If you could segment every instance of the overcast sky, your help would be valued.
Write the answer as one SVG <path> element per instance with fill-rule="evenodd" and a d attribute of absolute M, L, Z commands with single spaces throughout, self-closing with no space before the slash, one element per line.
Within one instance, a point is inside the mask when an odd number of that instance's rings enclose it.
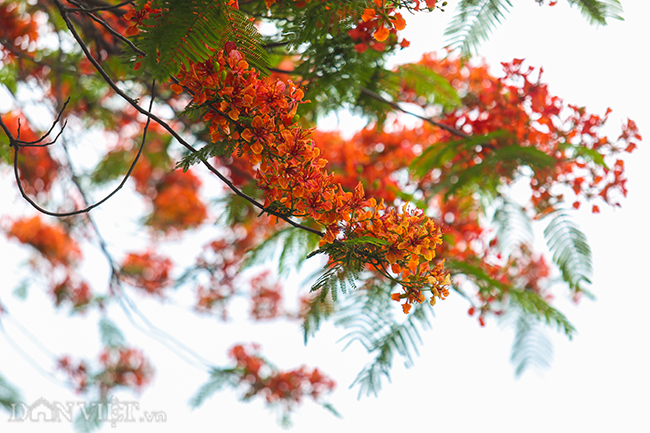
<path fill-rule="evenodd" d="M 363 431 L 518 432 L 649 432 L 650 344 L 647 308 L 650 304 L 650 284 L 645 272 L 650 258 L 649 200 L 650 152 L 644 144 L 625 160 L 630 195 L 616 211 L 602 206 L 600 215 L 577 211 L 577 218 L 593 249 L 595 273 L 592 289 L 598 300 L 583 300 L 578 307 L 560 298 L 557 303 L 577 328 L 578 334 L 573 341 L 550 331 L 556 354 L 551 368 L 540 373 L 528 372 L 516 381 L 509 360 L 512 331 L 490 320 L 484 329 L 467 316 L 467 303 L 455 295 L 437 304 L 433 329 L 423 335 L 425 344 L 413 368 L 405 369 L 401 360 L 396 358 L 391 384 L 386 384 L 378 397 L 357 399 L 357 389 L 346 389 L 369 358 L 358 346 L 341 353 L 340 331 L 327 325 L 306 348 L 297 325 L 284 323 L 252 327 L 238 320 L 228 325 L 195 317 L 173 305 L 161 306 L 145 301 L 138 303 L 152 321 L 216 364 L 226 365 L 225 350 L 237 341 L 260 341 L 264 355 L 283 369 L 305 364 L 319 367 L 338 381 L 338 389 L 329 400 L 345 416 L 341 420 L 308 401 L 293 416 L 295 432 Z M 569 7 L 561 0 L 556 7 L 539 7 L 533 0 L 517 1 L 513 10 L 480 51 L 497 74 L 500 62 L 524 57 L 528 65 L 544 67 L 544 78 L 553 94 L 600 115 L 609 107 L 613 108 L 608 133 L 615 137 L 622 119 L 633 118 L 644 136 L 650 136 L 650 92 L 647 86 L 650 1 L 623 1 L 625 21 L 600 28 L 589 26 L 576 9 Z M 196 369 L 132 326 L 117 309 L 114 314 L 132 345 L 144 348 L 158 371 L 153 385 L 140 396 L 120 394 L 121 400 L 138 401 L 142 411 L 166 411 L 169 422 L 153 427 L 140 423 L 103 427 L 103 432 L 243 431 L 281 432 L 276 415 L 266 409 L 262 402 L 239 403 L 234 392 L 220 392 L 197 411 L 189 411 L 187 401 L 208 376 Z M 26 303 L 16 302 L 9 293 L 26 268 L 18 269 L 16 263 L 28 256 L 17 247 L 0 240 L 0 269 L 9 277 L 0 284 L 0 296 L 16 319 L 53 352 L 83 354 L 93 359 L 98 350 L 95 315 L 69 319 L 64 311 L 52 313 L 50 296 L 35 288 Z M 0 373 L 22 388 L 27 405 L 41 397 L 53 401 L 78 401 L 78 396 L 43 377 L 0 336 Z M 453 9 L 444 13 L 424 14 L 410 21 L 403 35 L 412 42 L 411 48 L 400 54 L 399 61 L 415 61 L 423 52 L 439 49 L 445 44 L 442 32 Z M 7 414 L 0 411 L 0 432 L 70 432 L 70 424 L 7 423 Z M 25 209 L 5 171 L 1 173 L 0 188 L 3 215 Z M 9 334 L 24 345 L 24 350 L 46 369 L 51 367 L 47 357 L 25 339 L 11 320 L 4 322 Z M 128 199 L 121 197 L 97 210 L 97 218 L 109 227 Z M 98 285 L 102 283 L 106 270 L 97 270 Z M 235 318 L 246 306 L 235 305 Z"/>

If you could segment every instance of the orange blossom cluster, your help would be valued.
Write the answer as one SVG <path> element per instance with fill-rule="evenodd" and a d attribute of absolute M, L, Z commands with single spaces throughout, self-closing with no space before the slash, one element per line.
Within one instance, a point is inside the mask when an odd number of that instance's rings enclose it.
<path fill-rule="evenodd" d="M 260 79 L 258 72 L 252 69 L 232 43 L 228 43 L 225 50 L 218 52 L 214 59 L 182 69 L 178 76 L 179 84 L 172 85 L 172 90 L 179 93 L 185 88 L 192 94 L 194 104 L 210 108 L 203 118 L 209 128 L 212 140 L 216 143 L 236 143 L 240 153 L 247 154 L 252 165 L 257 165 L 257 182 L 265 196 L 265 207 L 287 216 L 310 218 L 327 228 L 320 245 L 359 237 L 370 236 L 385 242 L 387 246 L 382 251 L 393 272 L 402 273 L 402 283 L 419 292 L 427 285 L 433 285 L 426 290 L 436 294 L 439 274 L 429 264 L 435 255 L 435 249 L 441 242 L 439 229 L 423 212 L 404 209 L 400 212 L 366 197 L 361 183 L 357 184 L 352 193 L 333 183 L 333 175 L 325 170 L 328 161 L 320 157 L 321 152 L 312 139 L 312 130 L 299 127 L 294 121 L 297 106 L 302 102 L 303 92 L 293 84 Z"/>
<path fill-rule="evenodd" d="M 264 395 L 268 404 L 281 403 L 288 412 L 306 396 L 317 402 L 321 394 L 333 391 L 336 382 L 323 374 L 316 368 L 310 371 L 304 366 L 288 371 L 277 371 L 268 364 L 266 360 L 258 355 L 259 346 L 255 344 L 244 345 L 237 345 L 231 348 L 228 353 L 231 358 L 236 361 L 236 370 L 242 377 L 241 382 L 248 384 L 249 388 L 246 392 L 245 398 L 249 398 L 255 395 Z"/>

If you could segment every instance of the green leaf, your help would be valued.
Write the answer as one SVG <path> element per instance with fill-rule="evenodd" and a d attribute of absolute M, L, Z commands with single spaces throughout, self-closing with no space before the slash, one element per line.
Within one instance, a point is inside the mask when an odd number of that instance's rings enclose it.
<path fill-rule="evenodd" d="M 460 0 L 456 9 L 456 14 L 449 24 L 445 32 L 447 38 L 447 46 L 453 49 L 460 48 L 462 56 L 469 56 L 476 53 L 477 48 L 482 42 L 487 40 L 492 31 L 501 23 L 512 4 L 509 0 Z"/>
<path fill-rule="evenodd" d="M 21 300 L 25 300 L 27 298 L 29 286 L 30 286 L 30 281 L 26 279 L 22 281 L 21 281 L 18 286 L 14 289 L 13 293 L 17 298 Z"/>
<path fill-rule="evenodd" d="M 106 317 L 102 317 L 99 322 L 100 339 L 103 345 L 113 348 L 118 347 L 125 347 L 125 339 L 122 333 L 118 327 L 111 320 Z"/>
<path fill-rule="evenodd" d="M 17 63 L 11 62 L 5 62 L 0 70 L 0 84 L 5 86 L 9 92 L 13 95 L 17 94 L 18 88 L 18 84 L 17 77 L 19 76 L 19 72 L 16 66 Z"/>
<path fill-rule="evenodd" d="M 573 157 L 580 156 L 589 161 L 591 161 L 602 167 L 607 169 L 609 168 L 604 160 L 604 156 L 597 151 L 580 145 L 573 145 L 568 143 L 564 143 L 559 146 L 561 150 L 569 150 Z"/>
<path fill-rule="evenodd" d="M 75 432 L 80 433 L 90 433 L 98 430 L 101 426 L 102 422 L 106 420 L 105 413 L 100 413 L 100 407 L 106 407 L 107 401 L 102 401 L 100 402 L 90 402 L 79 408 L 79 412 L 73 423 Z"/>
<path fill-rule="evenodd" d="M 461 106 L 461 100 L 456 91 L 449 81 L 425 65 L 417 64 L 406 64 L 398 67 L 397 71 L 391 75 L 388 80 L 396 80 L 398 85 L 401 80 L 409 88 L 413 89 L 418 97 L 424 98 L 427 104 L 437 104 L 441 106 L 445 112 Z M 394 100 L 399 100 L 399 93 L 391 93 L 389 89 L 388 93 L 392 96 Z M 401 91 L 401 86 L 395 86 L 395 90 Z"/>
<path fill-rule="evenodd" d="M 587 19 L 590 24 L 603 25 L 607 25 L 607 18 L 611 18 L 619 20 L 623 20 L 622 15 L 623 9 L 619 0 L 567 0 L 573 6 L 577 6 L 583 16 Z"/>
<path fill-rule="evenodd" d="M 343 416 L 335 409 L 331 403 L 323 403 L 322 406 L 327 410 L 337 417 L 339 418 L 343 418 Z"/>
<path fill-rule="evenodd" d="M 308 231 L 292 228 L 284 240 L 278 262 L 278 272 L 280 276 L 287 276 L 293 270 L 297 272 L 299 271 L 310 253 L 316 249 L 320 240 L 320 237 Z"/>
<path fill-rule="evenodd" d="M 473 265 L 466 262 L 462 262 L 451 259 L 445 259 L 445 268 L 453 275 L 462 274 L 468 277 L 481 288 L 487 289 L 491 288 L 495 288 L 504 293 L 511 290 L 511 286 L 503 283 L 490 277 L 482 267 Z"/>
<path fill-rule="evenodd" d="M 524 208 L 516 203 L 504 197 L 500 197 L 496 202 L 497 207 L 492 218 L 492 222 L 496 227 L 496 237 L 498 241 L 497 248 L 508 257 L 518 245 L 525 245 L 530 246 L 533 242 L 533 232 L 531 220 L 526 213 Z"/>
<path fill-rule="evenodd" d="M 571 339 L 575 332 L 575 328 L 561 312 L 550 305 L 547 300 L 542 297 L 539 293 L 530 290 L 520 289 L 513 289 L 508 292 L 511 302 L 518 306 L 525 314 L 542 320 L 549 325 L 555 325 Z"/>
<path fill-rule="evenodd" d="M 313 297 L 308 305 L 308 309 L 303 318 L 302 327 L 303 331 L 304 343 L 306 345 L 309 339 L 314 336 L 316 332 L 320 329 L 321 324 L 336 311 L 336 305 L 328 300 L 322 301 L 317 297 Z"/>
<path fill-rule="evenodd" d="M 429 317 L 432 313 L 432 308 L 427 302 L 416 306 L 402 323 L 398 323 L 393 314 L 394 303 L 390 297 L 391 286 L 383 285 L 366 284 L 363 290 L 358 290 L 351 296 L 347 298 L 336 318 L 335 325 L 347 329 L 347 334 L 340 339 L 347 342 L 344 349 L 354 342 L 359 342 L 374 359 L 358 374 L 351 386 L 359 385 L 359 395 L 376 395 L 381 389 L 383 379 L 390 380 L 390 372 L 395 354 L 399 355 L 405 360 L 405 364 L 408 368 L 414 364 L 413 354 L 418 354 L 418 348 L 422 343 L 419 331 L 430 327 Z"/>
<path fill-rule="evenodd" d="M 152 2 L 151 7 L 162 9 L 161 16 L 156 19 L 152 18 L 144 20 L 142 32 L 135 40 L 137 46 L 148 55 L 142 59 L 147 70 L 151 72 L 154 78 L 160 81 L 166 81 L 171 77 L 177 75 L 184 63 L 187 67 L 188 59 L 196 63 L 204 62 L 217 51 L 223 49 L 227 42 L 233 42 L 251 66 L 266 74 L 268 65 L 267 55 L 261 44 L 261 37 L 254 25 L 242 11 L 233 8 L 221 2 L 210 0 L 159 0 Z"/>
<path fill-rule="evenodd" d="M 543 369 L 550 367 L 553 356 L 553 348 L 552 343 L 537 321 L 528 316 L 522 314 L 517 317 L 515 324 L 515 336 L 511 350 L 510 362 L 515 366 L 515 377 L 518 378 L 527 370 L 531 368 Z"/>
<path fill-rule="evenodd" d="M 187 172 L 191 166 L 195 165 L 208 160 L 214 157 L 230 157 L 239 143 L 236 141 L 220 141 L 216 143 L 207 143 L 195 152 L 187 152 L 176 164 L 175 169 L 182 168 L 183 172 Z"/>
<path fill-rule="evenodd" d="M 389 245 L 392 243 L 388 241 L 369 236 L 363 236 L 355 238 L 342 241 L 349 245 L 360 245 L 367 244 L 379 246 L 385 245 Z"/>
<path fill-rule="evenodd" d="M 22 397 L 17 389 L 12 385 L 0 374 L 0 406 L 11 412 L 12 408 L 12 405 L 21 402 Z"/>
<path fill-rule="evenodd" d="M 458 152 L 475 148 L 476 146 L 481 145 L 494 139 L 504 137 L 509 134 L 505 131 L 496 131 L 489 134 L 465 138 L 458 140 L 451 141 L 443 145 L 436 143 L 426 148 L 418 157 L 414 159 L 410 166 L 411 174 L 417 178 L 422 178 L 434 169 L 442 167 L 453 159 Z"/>
<path fill-rule="evenodd" d="M 233 369 L 220 369 L 214 368 L 211 372 L 209 380 L 201 386 L 195 395 L 190 399 L 189 404 L 191 408 L 195 409 L 202 405 L 205 401 L 226 386 L 236 386 L 238 383 L 240 374 Z"/>
<path fill-rule="evenodd" d="M 574 291 L 584 291 L 583 283 L 591 284 L 591 277 L 593 269 L 592 265 L 591 250 L 588 244 L 586 235 L 583 233 L 564 210 L 558 210 L 545 217 L 550 219 L 547 226 L 544 231 L 544 236 L 548 247 L 552 254 L 552 258 L 559 268 L 563 279 L 570 287 Z"/>

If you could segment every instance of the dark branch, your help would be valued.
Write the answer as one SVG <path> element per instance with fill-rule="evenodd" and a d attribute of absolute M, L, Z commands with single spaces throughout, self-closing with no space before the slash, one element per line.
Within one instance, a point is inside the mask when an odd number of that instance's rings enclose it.
<path fill-rule="evenodd" d="M 18 165 L 18 158 L 19 150 L 22 146 L 21 142 L 9 134 L 9 138 L 10 142 L 14 148 L 14 162 L 13 160 L 14 175 L 20 192 L 24 199 L 36 209 L 40 212 L 49 216 L 62 217 L 72 216 L 86 213 L 104 203 L 119 191 L 124 185 L 130 176 L 142 152 L 145 142 L 147 133 L 151 118 L 148 118 L 144 128 L 142 141 L 137 154 L 128 171 L 118 186 L 114 190 L 101 200 L 80 210 L 65 212 L 55 212 L 49 211 L 43 208 L 36 203 L 28 196 L 23 187 L 19 176 Z M 149 111 L 152 108 L 154 99 L 155 79 L 152 85 L 152 93 Z M 60 119 L 62 109 L 55 123 Z M 47 134 L 41 138 L 41 140 L 47 136 Z M 4 123 L 2 123 L 4 129 Z M 5 132 L 9 131 L 5 129 Z"/>
<path fill-rule="evenodd" d="M 377 93 L 364 87 L 361 87 L 361 92 L 366 95 L 374 99 L 384 103 L 390 106 L 394 109 L 415 117 L 420 119 L 434 126 L 438 127 L 447 131 L 454 135 L 464 138 L 469 138 L 470 136 L 456 129 L 444 124 L 435 121 L 431 119 L 411 112 L 401 107 L 396 103 L 388 100 L 383 97 Z"/>
<path fill-rule="evenodd" d="M 60 0 L 52 0 L 57 7 L 68 28 L 86 56 L 109 86 L 122 98 L 135 108 L 137 111 L 155 121 L 171 134 L 180 144 L 193 153 L 198 151 L 188 143 L 164 121 L 155 115 L 139 106 L 132 98 L 127 95 L 117 86 L 106 72 L 92 55 L 87 46 L 74 27 L 69 17 L 65 7 Z M 203 164 L 236 194 L 248 201 L 256 207 L 269 214 L 278 217 L 294 227 L 302 229 L 318 235 L 319 236 L 325 236 L 322 232 L 295 222 L 285 215 L 267 209 L 260 203 L 240 190 L 227 178 L 209 163 L 205 160 L 201 160 Z"/>

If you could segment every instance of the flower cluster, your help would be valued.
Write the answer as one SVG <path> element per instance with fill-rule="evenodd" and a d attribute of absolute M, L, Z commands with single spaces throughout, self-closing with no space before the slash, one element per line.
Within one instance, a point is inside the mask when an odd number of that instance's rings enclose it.
<path fill-rule="evenodd" d="M 134 181 L 136 191 L 153 205 L 153 209 L 145 223 L 157 231 L 168 234 L 195 228 L 205 221 L 208 215 L 207 208 L 201 199 L 199 193 L 201 181 L 191 170 L 186 172 L 180 170 L 172 171 L 172 162 L 167 152 L 170 140 L 159 132 L 161 128 L 152 124 L 148 133 L 146 146 L 132 172 L 130 178 Z M 105 182 L 124 175 L 128 169 L 135 155 L 133 150 L 127 150 L 128 139 L 106 155 L 99 165 L 94 181 L 98 183 Z"/>
<path fill-rule="evenodd" d="M 74 241 L 62 227 L 58 225 L 51 225 L 44 223 L 38 215 L 31 218 L 25 218 L 14 221 L 7 233 L 10 238 L 15 238 L 22 243 L 30 245 L 34 248 L 53 265 L 58 265 L 69 266 L 80 257 L 81 253 L 77 245 Z"/>
<path fill-rule="evenodd" d="M 105 395 L 112 389 L 118 387 L 132 388 L 139 391 L 151 381 L 154 371 L 150 363 L 145 357 L 141 351 L 133 348 L 120 347 L 118 348 L 107 348 L 99 355 L 99 360 L 102 370 L 96 377 L 101 394 Z"/>
<path fill-rule="evenodd" d="M 529 183 L 533 192 L 531 201 L 539 215 L 549 212 L 565 199 L 564 192 L 557 189 L 556 185 L 563 185 L 576 192 L 574 207 L 578 208 L 581 202 L 591 202 L 599 199 L 610 205 L 618 206 L 617 196 L 626 196 L 625 180 L 620 153 L 633 151 L 641 137 L 634 121 L 629 121 L 624 125 L 622 134 L 614 141 L 600 134 L 610 111 L 601 116 L 588 113 L 584 108 L 564 104 L 561 99 L 550 94 L 547 85 L 541 82 L 542 69 L 534 78 L 535 68 L 525 67 L 520 59 L 502 64 L 505 74 L 502 78 L 493 77 L 485 64 L 471 65 L 451 55 L 441 59 L 429 53 L 419 63 L 446 77 L 458 91 L 466 94 L 463 107 L 444 116 L 441 123 L 475 136 L 504 131 L 508 133 L 504 138 L 493 138 L 481 146 L 459 150 L 451 161 L 451 170 L 444 169 L 435 182 L 444 181 L 458 171 L 474 167 L 515 141 L 519 146 L 533 148 L 543 152 L 555 161 L 544 167 L 536 168 Z M 497 175 L 505 184 L 515 180 L 517 166 L 508 161 L 500 161 L 486 168 L 491 176 Z M 445 142 L 455 138 L 446 130 L 435 131 L 435 141 Z M 594 204 L 593 211 L 598 213 L 598 207 Z"/>
<path fill-rule="evenodd" d="M 280 283 L 272 281 L 270 277 L 270 272 L 267 270 L 251 279 L 251 310 L 250 315 L 255 320 L 269 320 L 277 317 L 282 314 L 282 287 Z"/>
<path fill-rule="evenodd" d="M 140 30 L 138 27 L 143 25 L 143 21 L 162 12 L 162 9 L 152 9 L 150 5 L 151 2 L 147 2 L 143 7 L 143 8 L 139 10 L 135 8 L 130 9 L 123 17 L 123 19 L 130 22 L 128 27 L 124 31 L 124 36 L 134 36 L 139 34 Z"/>
<path fill-rule="evenodd" d="M 79 393 L 85 392 L 89 384 L 89 368 L 85 361 L 80 361 L 76 364 L 66 355 L 58 359 L 57 364 L 57 368 L 67 374 L 76 392 Z"/>
<path fill-rule="evenodd" d="M 355 28 L 348 31 L 348 35 L 356 42 L 355 48 L 357 52 L 361 53 L 370 48 L 380 52 L 385 50 L 389 42 L 388 40 L 390 35 L 396 35 L 396 32 L 405 28 L 406 22 L 401 13 L 395 11 L 395 6 L 388 6 L 389 2 L 385 2 L 381 0 L 374 0 L 375 7 L 365 9 L 360 22 Z M 403 49 L 411 44 L 404 38 L 399 44 Z M 393 36 L 391 46 L 397 42 L 397 37 Z"/>
<path fill-rule="evenodd" d="M 172 266 L 172 262 L 169 258 L 158 255 L 152 252 L 146 252 L 144 253 L 131 253 L 126 256 L 121 267 L 121 273 L 129 283 L 136 287 L 140 288 L 153 295 L 162 295 L 162 290 L 170 284 L 171 280 L 169 274 Z"/>
<path fill-rule="evenodd" d="M 436 281 L 428 263 L 435 255 L 435 249 L 440 243 L 440 235 L 433 222 L 420 211 L 408 211 L 405 207 L 402 213 L 366 197 L 362 184 L 358 183 L 352 192 L 347 192 L 333 182 L 333 175 L 326 170 L 327 160 L 320 157 L 321 151 L 312 140 L 312 130 L 302 128 L 295 123 L 294 118 L 298 104 L 302 103 L 303 92 L 293 84 L 260 79 L 257 72 L 251 68 L 234 46 L 230 43 L 211 60 L 182 69 L 178 77 L 179 84 L 171 86 L 177 93 L 185 89 L 192 94 L 194 103 L 210 109 L 202 118 L 207 124 L 213 141 L 224 146 L 235 142 L 240 153 L 248 156 L 250 163 L 257 166 L 257 185 L 264 192 L 266 208 L 282 215 L 309 218 L 321 224 L 327 230 L 320 245 L 344 240 L 349 237 L 372 236 L 390 245 L 384 260 L 378 266 L 393 266 L 393 272 L 402 272 L 405 284 L 417 290 Z"/>
<path fill-rule="evenodd" d="M 52 294 L 55 299 L 55 304 L 58 308 L 63 302 L 69 301 L 71 303 L 74 310 L 82 310 L 92 302 L 93 298 L 89 285 L 84 281 L 79 281 L 74 279 L 68 274 L 64 280 L 53 287 Z"/>
<path fill-rule="evenodd" d="M 133 389 L 139 391 L 151 381 L 154 371 L 151 365 L 140 350 L 126 347 L 107 347 L 100 353 L 99 358 L 100 370 L 94 373 L 85 361 L 80 361 L 75 364 L 69 356 L 62 356 L 57 363 L 57 368 L 67 374 L 77 393 L 82 393 L 89 391 L 91 387 L 96 386 L 101 398 L 105 398 L 112 389 L 120 387 Z"/>
<path fill-rule="evenodd" d="M 249 385 L 244 398 L 249 398 L 255 395 L 263 395 L 266 399 L 267 403 L 272 404 L 278 403 L 283 405 L 285 410 L 289 411 L 305 397 L 311 397 L 314 401 L 318 401 L 320 396 L 326 392 L 331 392 L 335 386 L 335 382 L 317 369 L 309 370 L 304 366 L 288 371 L 278 371 L 271 367 L 265 359 L 258 355 L 259 346 L 255 344 L 237 345 L 229 350 L 228 354 L 236 363 L 237 372 L 241 375 L 241 383 Z"/>

